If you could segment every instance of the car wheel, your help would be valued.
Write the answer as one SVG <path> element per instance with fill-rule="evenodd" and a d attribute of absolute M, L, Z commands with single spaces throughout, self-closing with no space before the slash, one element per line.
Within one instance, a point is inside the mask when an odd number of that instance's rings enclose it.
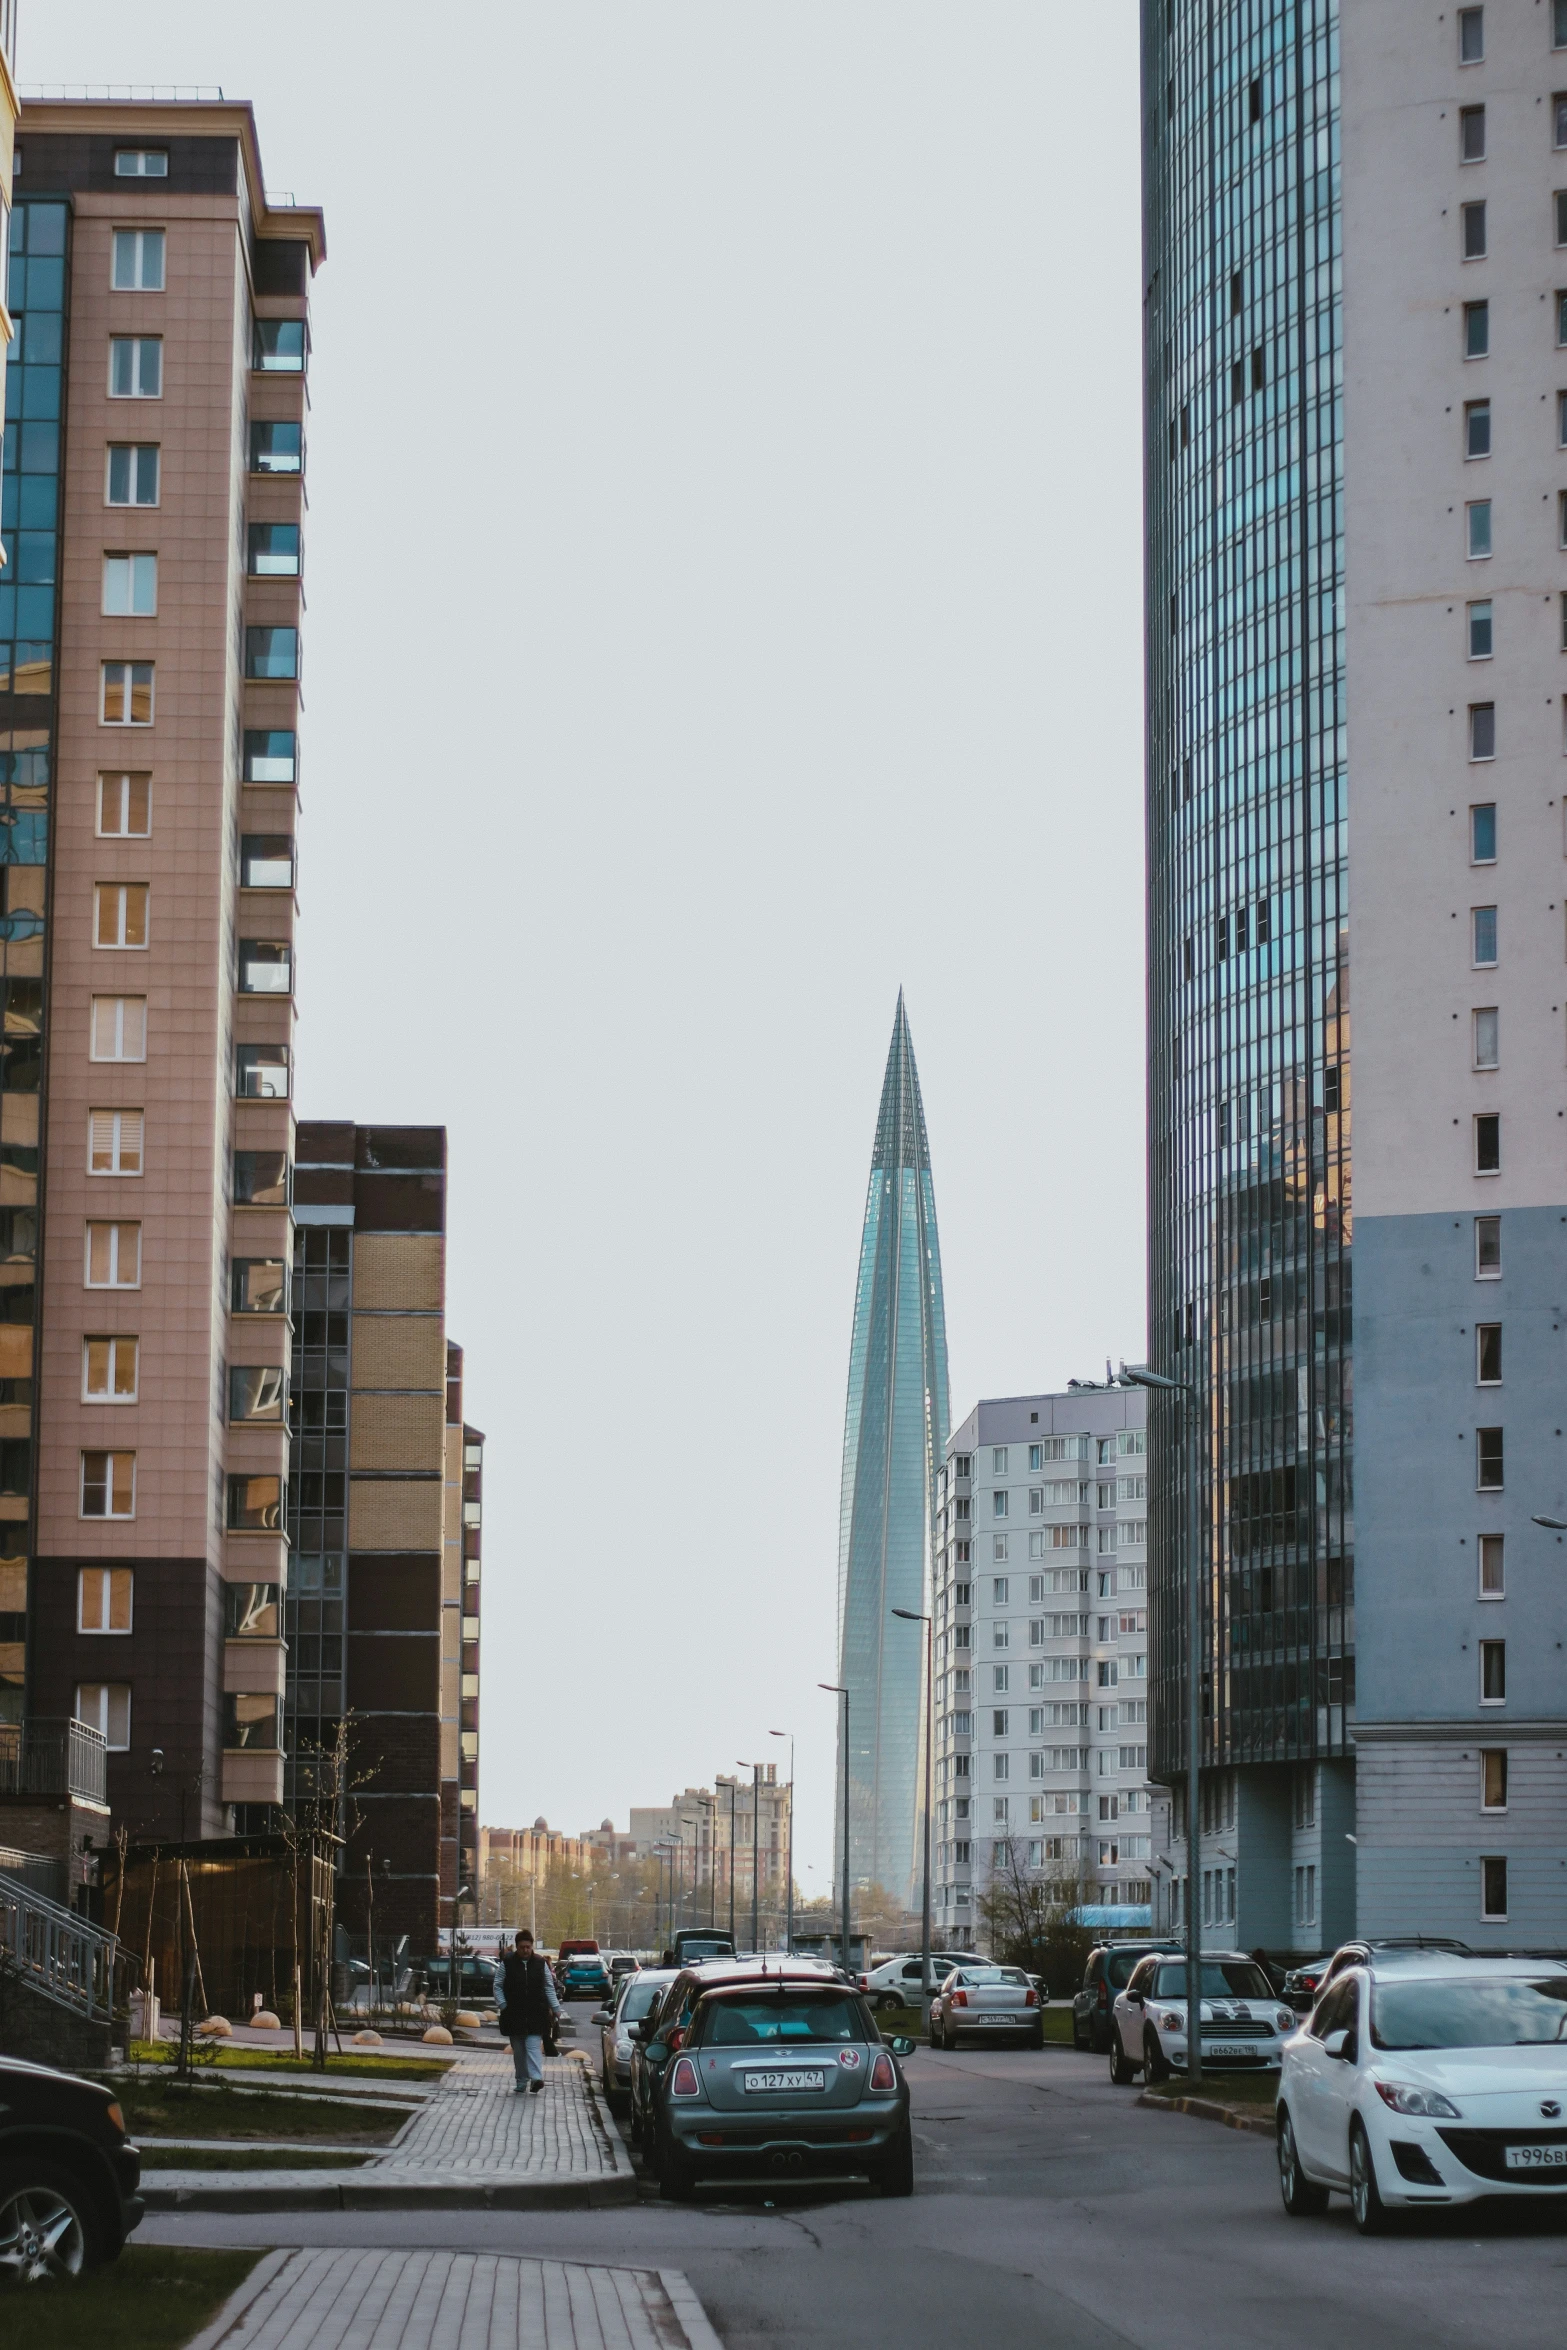
<path fill-rule="evenodd" d="M 630 2104 L 628 2131 L 629 2138 L 633 2147 L 640 2147 L 642 2143 L 642 2128 L 639 2109 L 634 2096 Z"/>
<path fill-rule="evenodd" d="M 680 2202 L 691 2202 L 695 2192 L 695 2176 L 690 2160 L 675 2144 L 670 2133 L 666 2129 L 660 2141 L 659 2178 L 660 2192 L 664 2199 Z"/>
<path fill-rule="evenodd" d="M 1320 2214 L 1328 2205 L 1328 2192 L 1308 2179 L 1301 2169 L 1292 2121 L 1287 2108 L 1280 2107 L 1277 2128 L 1277 2149 L 1281 2194 L 1285 2210 L 1292 2218 Z"/>
<path fill-rule="evenodd" d="M 1358 2116 L 1352 2121 L 1350 2137 L 1350 2200 L 1352 2216 L 1358 2231 L 1364 2235 L 1386 2233 L 1390 2219 L 1377 2185 L 1371 2148 L 1364 2126 Z"/>
<path fill-rule="evenodd" d="M 1073 2048 L 1081 2052 L 1086 2051 L 1090 2045 L 1080 2017 L 1074 2007 L 1071 2030 Z"/>
<path fill-rule="evenodd" d="M 0 2278 L 25 2285 L 75 2278 L 106 2257 L 97 2211 L 71 2174 L 46 2163 L 13 2162 L 0 2169 Z"/>
<path fill-rule="evenodd" d="M 951 2031 L 943 2018 L 941 2043 L 943 2050 L 950 2053 L 956 2051 L 957 2043 L 955 2035 Z"/>
<path fill-rule="evenodd" d="M 1029 2049 L 1036 2052 L 1041 2052 L 1045 2044 L 1045 2036 L 1042 2025 L 1028 2036 L 1024 2045 Z"/>
<path fill-rule="evenodd" d="M 884 1992 L 878 1997 L 876 2004 L 878 2011 L 884 2013 L 896 2012 L 903 2003 L 895 1992 Z"/>
<path fill-rule="evenodd" d="M 1112 2025 L 1109 2054 L 1109 2070 L 1112 2084 L 1119 2087 L 1129 2085 L 1134 2081 L 1138 2069 L 1126 2057 L 1118 2028 Z"/>
<path fill-rule="evenodd" d="M 1161 2045 L 1155 2032 L 1150 2027 L 1144 2034 L 1144 2078 L 1151 2083 L 1167 2081 L 1170 2076 L 1170 2068 L 1163 2055 Z"/>
<path fill-rule="evenodd" d="M 880 2168 L 877 2179 L 878 2192 L 884 2197 L 893 2198 L 912 2196 L 914 2188 L 912 2131 L 906 2122 L 903 2130 L 888 2150 Z"/>

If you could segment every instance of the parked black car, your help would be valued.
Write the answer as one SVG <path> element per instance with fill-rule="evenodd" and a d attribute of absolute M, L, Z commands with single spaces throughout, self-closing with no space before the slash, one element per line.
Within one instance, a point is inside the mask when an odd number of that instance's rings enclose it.
<path fill-rule="evenodd" d="M 38 2282 L 77 2274 L 117 2257 L 128 2234 L 140 2224 L 145 2207 L 139 2194 L 140 2152 L 127 2138 L 122 2111 L 108 2089 L 59 2071 L 0 2056 L 0 2282 Z"/>
<path fill-rule="evenodd" d="M 1089 1954 L 1081 1987 L 1073 1998 L 1072 2038 L 1075 2049 L 1105 2053 L 1110 2046 L 1111 2010 L 1116 1994 L 1125 1988 L 1138 1962 L 1148 1954 L 1169 1951 L 1179 1954 L 1185 1949 L 1182 1939 L 1145 1937 L 1097 1945 Z"/>

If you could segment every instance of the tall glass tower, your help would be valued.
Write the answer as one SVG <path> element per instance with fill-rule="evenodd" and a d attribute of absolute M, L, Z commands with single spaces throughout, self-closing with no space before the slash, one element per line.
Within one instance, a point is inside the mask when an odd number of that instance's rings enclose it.
<path fill-rule="evenodd" d="M 876 1885 L 906 1903 L 915 1897 L 921 1776 L 921 1687 L 925 1654 L 917 1627 L 891 1619 L 892 1608 L 927 1608 L 936 1482 L 948 1431 L 948 1378 L 941 1267 L 927 1134 L 910 1032 L 900 989 L 878 1117 L 862 1239 L 849 1369 L 842 1476 L 838 1600 L 840 1681 L 848 1689 L 849 1871 L 854 1888 Z M 844 1756 L 839 1751 L 836 1867 L 842 1867 Z"/>

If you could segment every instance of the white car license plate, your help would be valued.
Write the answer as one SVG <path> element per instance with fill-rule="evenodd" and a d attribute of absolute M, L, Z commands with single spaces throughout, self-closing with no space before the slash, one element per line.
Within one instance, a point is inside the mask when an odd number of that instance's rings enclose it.
<path fill-rule="evenodd" d="M 1234 2059 L 1250 2056 L 1258 2053 L 1257 2044 L 1212 2044 L 1204 2042 L 1204 2056 Z"/>
<path fill-rule="evenodd" d="M 1549 2145 L 1521 2145 L 1505 2147 L 1504 2166 L 1508 2171 L 1560 2170 L 1567 2173 L 1567 2144 Z"/>
<path fill-rule="evenodd" d="M 983 2024 L 999 2027 L 1014 2027 L 1018 2020 L 1015 2014 L 988 2012 L 982 2014 L 976 2019 Z"/>
<path fill-rule="evenodd" d="M 776 2070 L 747 2072 L 744 2076 L 744 2088 L 747 2093 L 818 2092 L 825 2088 L 825 2075 L 820 2070 Z"/>

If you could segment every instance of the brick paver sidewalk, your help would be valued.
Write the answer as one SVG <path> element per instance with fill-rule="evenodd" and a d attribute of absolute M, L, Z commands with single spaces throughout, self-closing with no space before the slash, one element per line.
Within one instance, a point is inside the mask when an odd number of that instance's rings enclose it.
<path fill-rule="evenodd" d="M 545 2058 L 545 2089 L 538 2095 L 516 2095 L 510 2050 L 467 2054 L 409 2125 L 396 2146 L 371 2166 L 376 2173 L 418 2171 L 449 2176 L 483 2172 L 493 2176 L 612 2177 L 631 2166 L 618 2137 L 607 2129 L 588 2083 L 585 2064 L 578 2058 Z"/>
<path fill-rule="evenodd" d="M 189 2350 L 721 2350 L 718 2339 L 684 2277 L 677 2272 L 585 2265 L 437 2251 L 330 2249 L 273 2253 Z"/>

